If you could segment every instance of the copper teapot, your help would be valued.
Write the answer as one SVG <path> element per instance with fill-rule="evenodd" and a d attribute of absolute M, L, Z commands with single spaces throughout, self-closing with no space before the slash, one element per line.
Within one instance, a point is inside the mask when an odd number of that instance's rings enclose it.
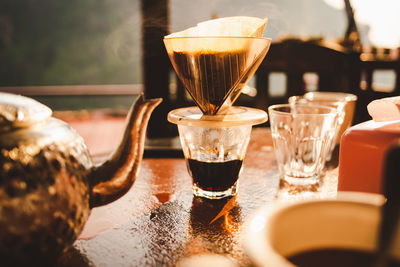
<path fill-rule="evenodd" d="M 24 265 L 47 265 L 54 264 L 60 254 L 71 246 L 81 232 L 90 214 L 91 208 L 110 203 L 125 194 L 134 183 L 142 159 L 146 128 L 152 111 L 163 100 L 159 99 L 145 100 L 141 94 L 131 108 L 127 117 L 126 128 L 121 143 L 108 160 L 98 166 L 94 166 L 87 148 L 82 138 L 66 123 L 53 117 L 50 108 L 30 98 L 6 93 L 0 93 L 0 257 L 2 264 L 19 266 Z"/>

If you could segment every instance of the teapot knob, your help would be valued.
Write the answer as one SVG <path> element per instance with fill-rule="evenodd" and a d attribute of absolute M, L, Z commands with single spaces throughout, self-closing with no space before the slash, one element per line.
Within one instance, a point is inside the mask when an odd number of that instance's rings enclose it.
<path fill-rule="evenodd" d="M 50 118 L 52 114 L 52 110 L 48 107 L 36 101 L 36 100 L 18 95 L 6 93 L 0 93 L 0 132 L 7 131 L 13 128 L 17 128 L 28 127 L 32 125 Z"/>

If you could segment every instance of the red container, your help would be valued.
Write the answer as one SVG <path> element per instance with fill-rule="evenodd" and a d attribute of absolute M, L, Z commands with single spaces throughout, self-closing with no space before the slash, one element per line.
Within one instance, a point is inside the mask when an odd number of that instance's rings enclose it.
<path fill-rule="evenodd" d="M 385 154 L 390 145 L 400 140 L 400 120 L 393 121 L 377 122 L 370 120 L 349 128 L 344 134 L 341 139 L 340 145 L 339 164 L 338 191 L 356 191 L 376 193 L 382 193 L 382 188 L 383 166 Z"/>

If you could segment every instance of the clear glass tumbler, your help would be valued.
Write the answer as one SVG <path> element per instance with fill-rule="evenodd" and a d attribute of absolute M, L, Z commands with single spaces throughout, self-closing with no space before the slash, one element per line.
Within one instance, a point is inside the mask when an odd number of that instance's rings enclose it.
<path fill-rule="evenodd" d="M 337 109 L 326 106 L 322 106 L 299 104 L 294 104 L 283 104 L 270 106 L 268 110 L 275 154 L 281 177 L 290 184 L 305 185 L 315 184 L 319 182 L 320 176 L 325 166 L 326 156 L 335 133 L 335 128 L 337 124 Z"/>
<path fill-rule="evenodd" d="M 242 107 L 231 107 L 226 114 L 210 115 L 211 116 L 203 115 L 197 107 L 190 107 L 171 111 L 168 115 L 168 120 L 177 124 L 181 143 L 185 158 L 188 171 L 193 179 L 193 189 L 194 195 L 211 199 L 217 199 L 236 195 L 238 191 L 238 180 L 243 167 L 243 163 L 250 137 L 252 125 L 267 121 L 267 114 L 265 111 Z"/>
<path fill-rule="evenodd" d="M 237 184 L 243 165 L 244 158 L 250 138 L 251 126 L 216 127 L 202 127 L 178 125 L 179 135 L 186 160 L 187 168 L 193 179 L 193 190 L 195 195 L 215 199 L 237 194 Z"/>
<path fill-rule="evenodd" d="M 331 146 L 327 153 L 327 161 L 331 160 L 332 153 L 336 145 L 340 144 L 341 137 L 346 129 L 348 129 L 351 125 L 354 117 L 355 105 L 357 100 L 357 96 L 353 94 L 341 92 L 309 92 L 301 96 L 293 96 L 288 99 L 288 104 L 301 103 L 305 104 L 310 103 L 316 105 L 324 105 L 332 107 L 337 109 L 338 115 L 337 125 L 335 135 L 332 141 Z"/>

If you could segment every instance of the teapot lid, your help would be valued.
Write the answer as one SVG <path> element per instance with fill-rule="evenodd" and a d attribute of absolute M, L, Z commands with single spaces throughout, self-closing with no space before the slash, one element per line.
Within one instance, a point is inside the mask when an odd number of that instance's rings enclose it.
<path fill-rule="evenodd" d="M 0 131 L 6 131 L 10 129 L 15 128 L 27 127 L 34 124 L 44 120 L 48 118 L 52 115 L 52 110 L 46 106 L 33 99 L 19 95 L 12 94 L 8 93 L 4 93 L 0 92 Z"/>

